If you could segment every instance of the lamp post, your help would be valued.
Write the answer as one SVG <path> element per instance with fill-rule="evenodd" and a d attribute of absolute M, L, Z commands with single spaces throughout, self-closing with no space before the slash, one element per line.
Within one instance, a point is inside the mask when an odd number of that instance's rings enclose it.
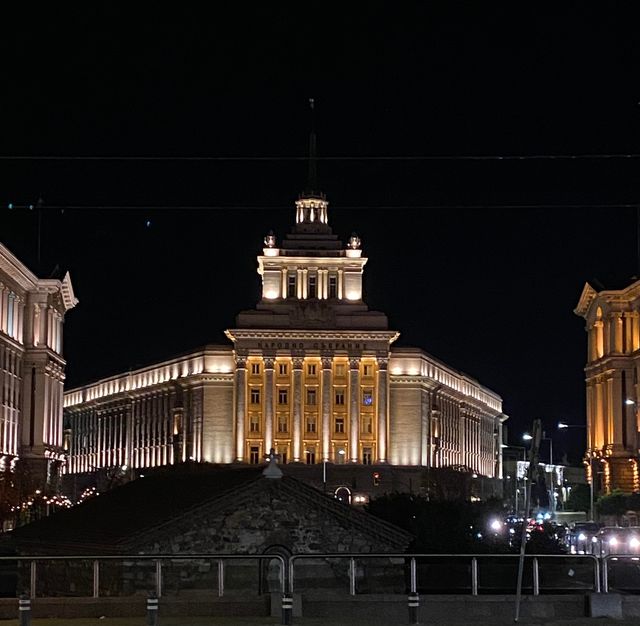
<path fill-rule="evenodd" d="M 549 442 L 549 464 L 553 466 L 553 444 L 551 438 L 545 436 L 546 433 L 543 431 L 542 435 L 541 440 L 545 440 Z M 528 433 L 524 433 L 522 438 L 526 441 L 530 441 L 533 437 Z"/>
<path fill-rule="evenodd" d="M 594 505 L 595 495 L 595 482 L 596 476 L 594 472 L 593 455 L 591 452 L 589 455 L 590 479 L 590 520 L 594 520 L 595 509 Z M 583 428 L 586 430 L 587 426 L 580 424 L 575 425 L 562 422 L 558 422 L 558 429 L 562 430 L 570 428 Z"/>

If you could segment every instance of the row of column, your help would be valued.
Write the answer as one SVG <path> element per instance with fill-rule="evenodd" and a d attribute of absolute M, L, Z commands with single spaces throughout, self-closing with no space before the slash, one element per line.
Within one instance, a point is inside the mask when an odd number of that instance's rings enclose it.
<path fill-rule="evenodd" d="M 236 420 L 236 461 L 244 461 L 246 436 L 245 429 L 247 410 L 247 364 L 246 357 L 238 356 L 236 360 Z M 360 423 L 360 358 L 351 358 L 349 380 L 350 396 L 349 419 L 350 426 L 349 441 L 349 457 L 351 462 L 358 462 Z M 378 359 L 377 404 L 377 462 L 387 462 L 387 422 L 388 392 L 387 359 Z M 321 407 L 322 411 L 322 427 L 321 440 L 323 461 L 330 460 L 333 385 L 332 376 L 332 357 L 322 357 Z M 293 383 L 292 394 L 293 400 L 292 451 L 294 463 L 302 460 L 302 373 L 304 359 L 293 357 Z M 263 359 L 265 382 L 265 415 L 264 449 L 269 450 L 273 445 L 274 401 L 274 358 L 267 357 Z"/>
<path fill-rule="evenodd" d="M 625 312 L 621 311 L 614 311 L 607 319 L 597 318 L 589 332 L 589 360 L 593 361 L 611 353 L 618 354 L 630 353 L 640 348 L 640 314 L 636 311 Z"/>
<path fill-rule="evenodd" d="M 281 297 L 285 300 L 288 296 L 288 281 L 290 276 L 295 274 L 296 280 L 296 299 L 307 299 L 309 291 L 309 277 L 313 275 L 316 279 L 316 293 L 315 297 L 319 299 L 329 299 L 329 275 L 330 273 L 328 269 L 318 269 L 314 272 L 311 272 L 307 269 L 292 269 L 282 268 L 281 291 Z M 337 298 L 342 299 L 343 295 L 344 273 L 342 269 L 338 269 L 335 273 L 331 273 L 336 276 Z"/>
<path fill-rule="evenodd" d="M 0 282 L 0 330 L 20 343 L 23 343 L 24 307 L 24 301 L 22 298 Z"/>

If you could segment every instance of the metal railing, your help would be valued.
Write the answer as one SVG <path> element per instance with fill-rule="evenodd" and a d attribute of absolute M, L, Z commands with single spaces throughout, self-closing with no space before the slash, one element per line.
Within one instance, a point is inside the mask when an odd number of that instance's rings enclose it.
<path fill-rule="evenodd" d="M 356 595 L 356 561 L 374 559 L 402 559 L 402 565 L 409 565 L 409 587 L 411 592 L 417 592 L 418 586 L 417 559 L 439 560 L 444 559 L 468 560 L 470 568 L 470 574 L 469 585 L 473 596 L 479 595 L 479 562 L 488 560 L 495 562 L 499 559 L 518 561 L 519 555 L 515 554 L 442 554 L 370 553 L 315 553 L 313 554 L 297 554 L 289 558 L 288 593 L 294 593 L 295 569 L 296 563 L 305 560 L 329 559 L 336 560 L 349 559 L 348 573 L 349 577 L 349 595 Z M 540 595 L 540 560 L 555 560 L 590 561 L 592 565 L 592 590 L 599 593 L 601 589 L 601 570 L 598 558 L 593 555 L 526 555 L 525 559 L 531 563 L 532 583 L 533 595 Z"/>
<path fill-rule="evenodd" d="M 263 561 L 278 560 L 280 568 L 279 584 L 282 594 L 286 591 L 286 574 L 287 569 L 284 557 L 280 554 L 242 555 L 237 555 L 203 553 L 201 554 L 165 554 L 143 555 L 134 554 L 120 555 L 74 555 L 64 556 L 44 555 L 22 556 L 0 556 L 0 562 L 13 562 L 29 564 L 29 594 L 31 599 L 37 598 L 38 562 L 92 562 L 92 572 L 91 597 L 100 598 L 100 586 L 101 562 L 116 562 L 147 561 L 155 563 L 154 580 L 154 591 L 158 599 L 162 597 L 163 587 L 163 561 L 217 561 L 217 596 L 222 597 L 225 591 L 225 562 L 230 561 Z"/>
<path fill-rule="evenodd" d="M 630 562 L 640 565 L 640 556 L 637 554 L 611 554 L 602 557 L 602 591 L 605 593 L 609 593 L 609 584 L 610 566 L 611 562 L 617 562 L 621 563 Z M 640 576 L 638 576 L 638 588 L 640 591 Z"/>

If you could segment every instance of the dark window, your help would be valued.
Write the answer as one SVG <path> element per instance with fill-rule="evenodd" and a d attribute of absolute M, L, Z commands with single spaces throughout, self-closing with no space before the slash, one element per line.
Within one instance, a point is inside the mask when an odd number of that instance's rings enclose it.
<path fill-rule="evenodd" d="M 315 406 L 316 404 L 316 390 L 314 389 L 308 389 L 307 392 L 306 404 L 311 406 Z"/>
<path fill-rule="evenodd" d="M 259 404 L 260 402 L 260 389 L 256 388 L 252 388 L 251 391 L 250 396 L 251 404 Z"/>
<path fill-rule="evenodd" d="M 296 278 L 295 274 L 289 274 L 287 284 L 287 297 L 292 298 L 296 298 Z"/>
<path fill-rule="evenodd" d="M 260 460 L 259 455 L 259 447 L 257 446 L 251 446 L 250 449 L 250 457 L 249 462 L 252 464 L 259 464 Z"/>
<path fill-rule="evenodd" d="M 308 298 L 317 298 L 316 279 L 317 281 L 316 276 L 312 275 L 310 275 L 308 281 L 308 295 L 307 293 Z"/>
<path fill-rule="evenodd" d="M 335 419 L 335 432 L 338 433 L 344 433 L 344 418 L 340 417 L 336 418 Z"/>
<path fill-rule="evenodd" d="M 337 298 L 337 278 L 335 275 L 331 275 L 330 277 L 329 275 L 328 296 L 330 298 Z"/>
<path fill-rule="evenodd" d="M 283 405 L 287 405 L 288 403 L 288 390 L 286 389 L 279 389 L 278 394 L 278 404 Z"/>

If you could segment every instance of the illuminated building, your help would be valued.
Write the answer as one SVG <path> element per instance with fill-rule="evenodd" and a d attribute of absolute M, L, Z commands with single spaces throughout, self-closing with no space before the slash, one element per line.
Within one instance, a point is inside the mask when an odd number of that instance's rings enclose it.
<path fill-rule="evenodd" d="M 640 339 L 640 280 L 623 289 L 597 291 L 587 283 L 584 288 L 575 313 L 586 319 L 586 330 L 588 334 L 588 356 L 586 369 L 587 443 L 585 463 L 589 479 L 596 478 L 594 486 L 601 487 L 607 492 L 617 488 L 627 492 L 640 492 L 640 483 L 638 475 L 638 436 L 640 429 L 638 410 L 638 378 Z"/>
<path fill-rule="evenodd" d="M 62 355 L 63 324 L 65 313 L 77 304 L 68 272 L 63 280 L 38 278 L 5 247 L 0 243 L 0 470 L 14 467 L 18 459 L 23 460 L 33 480 L 42 483 L 56 475 L 65 457 L 63 450 L 63 384 L 66 363 Z"/>
<path fill-rule="evenodd" d="M 230 346 L 210 346 L 146 368 L 125 373 L 65 392 L 65 419 L 70 474 L 117 466 L 139 469 L 189 460 L 218 463 L 261 463 L 272 447 L 284 463 L 383 464 L 417 467 L 461 466 L 479 475 L 501 479 L 502 401 L 498 395 L 417 348 L 397 348 L 393 345 L 400 333 L 389 329 L 386 314 L 369 310 L 363 299 L 362 278 L 367 259 L 355 234 L 344 245 L 329 227 L 328 202 L 323 194 L 308 190 L 296 202 L 294 228 L 280 243 L 270 232 L 257 259 L 263 294 L 255 309 L 238 313 L 234 327 L 226 331 Z"/>

